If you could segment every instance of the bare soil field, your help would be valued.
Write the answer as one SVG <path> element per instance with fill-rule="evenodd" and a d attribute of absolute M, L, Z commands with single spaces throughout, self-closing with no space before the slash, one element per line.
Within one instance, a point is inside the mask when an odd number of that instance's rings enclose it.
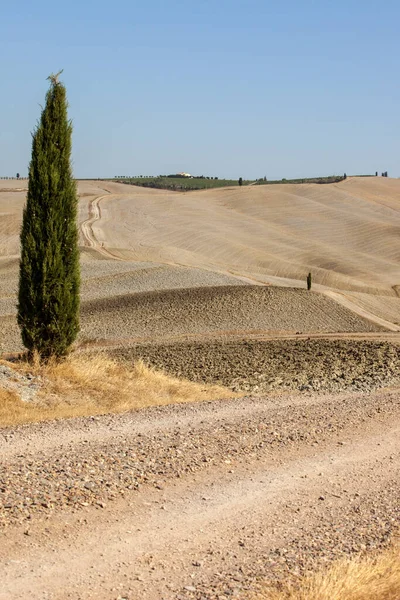
<path fill-rule="evenodd" d="M 109 371 L 94 376 L 85 393 L 93 394 L 92 413 L 71 405 L 64 414 L 87 414 L 92 416 L 37 424 L 0 428 L 0 599 L 184 600 L 248 599 L 267 582 L 285 580 L 336 559 L 386 547 L 399 529 L 400 421 L 400 245 L 400 181 L 386 178 L 349 178 L 341 183 L 236 187 L 184 193 L 139 188 L 106 181 L 79 181 L 79 216 L 82 279 L 81 330 L 75 367 L 79 370 L 79 356 L 102 351 L 103 366 L 111 355 L 119 360 Z M 12 361 L 22 349 L 15 318 L 18 280 L 19 234 L 27 182 L 0 181 L 0 352 Z M 10 400 L 10 389 L 24 389 L 27 394 L 19 403 L 35 402 L 36 389 L 45 383 L 41 374 L 13 374 L 11 362 L 2 361 L 0 375 L 0 390 Z M 65 364 L 70 380 L 54 372 L 49 404 L 66 389 L 77 397 L 84 378 Z M 137 398 L 130 398 L 131 362 L 140 358 L 168 374 L 143 371 L 141 380 L 134 382 Z M 166 397 L 153 399 L 157 394 L 148 381 L 163 382 Z M 218 393 L 212 384 L 222 385 L 225 400 L 206 401 Z M 123 415 L 93 416 L 114 409 L 127 410 Z M 307 273 L 313 273 L 313 291 L 305 290 Z M 139 409 L 174 400 L 185 404 Z M 126 375 L 118 391 L 118 372 Z"/>
<path fill-rule="evenodd" d="M 384 327 L 357 314 L 324 295 L 299 289 L 243 285 L 233 286 L 210 286 L 136 293 L 83 301 L 81 311 L 81 339 L 84 344 L 110 342 L 121 345 L 135 341 L 153 340 L 159 343 L 179 337 L 201 337 L 205 335 L 228 336 L 233 334 L 245 336 L 254 332 L 269 334 L 326 333 L 385 332 Z M 3 347 L 9 351 L 22 350 L 19 332 L 14 315 L 7 314 L 0 317 L 0 330 L 3 340 Z"/>
<path fill-rule="evenodd" d="M 400 181 L 386 178 L 349 178 L 342 182 L 330 185 L 303 184 L 225 188 L 185 193 L 146 189 L 105 181 L 79 181 L 80 204 L 79 211 L 82 252 L 82 301 L 161 290 L 253 284 L 304 288 L 307 272 L 312 272 L 315 291 L 331 294 L 331 298 L 386 329 L 399 330 L 400 316 L 400 256 L 397 242 L 400 229 L 399 207 L 400 197 Z M 18 273 L 19 233 L 27 181 L 0 181 L 0 316 L 14 315 Z M 343 331 L 340 310 L 338 314 L 337 331 Z M 251 304 L 241 312 L 252 313 Z M 3 350 L 16 349 L 15 341 L 8 347 Z M 293 308 L 288 304 L 288 319 Z M 230 330 L 237 329 L 233 321 Z"/>
<path fill-rule="evenodd" d="M 270 276 L 304 282 L 308 272 L 312 270 L 315 283 L 335 288 L 394 295 L 392 285 L 397 285 L 399 277 L 399 251 L 397 245 L 399 226 L 400 181 L 383 178 L 350 178 L 340 183 L 329 185 L 283 185 L 220 189 L 181 194 L 149 191 L 146 195 L 141 188 L 121 191 L 117 183 L 109 187 L 111 193 L 100 200 L 101 219 L 95 218 L 91 225 L 96 238 L 106 250 L 120 257 L 164 262 L 231 272 L 252 277 L 268 283 Z"/>
<path fill-rule="evenodd" d="M 381 387 L 398 387 L 400 383 L 400 344 L 386 341 L 337 339 L 311 339 L 238 340 L 182 342 L 178 343 L 138 345 L 112 350 L 113 355 L 126 360 L 142 359 L 149 364 L 172 375 L 200 382 L 224 385 L 235 391 L 256 394 L 282 390 L 321 391 L 338 392 L 346 390 L 370 392 Z"/>
<path fill-rule="evenodd" d="M 83 322 L 82 331 L 86 339 L 93 338 L 123 340 L 130 337 L 149 338 L 160 341 L 179 335 L 213 334 L 218 335 L 235 331 L 245 333 L 255 330 L 260 331 L 285 333 L 306 332 L 370 332 L 385 331 L 381 326 L 362 318 L 323 295 L 296 289 L 249 286 L 219 286 L 134 294 L 92 301 L 84 304 L 82 311 Z"/>

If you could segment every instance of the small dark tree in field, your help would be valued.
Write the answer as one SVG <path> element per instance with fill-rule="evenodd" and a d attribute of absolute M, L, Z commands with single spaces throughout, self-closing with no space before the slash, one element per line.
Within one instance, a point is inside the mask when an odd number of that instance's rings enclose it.
<path fill-rule="evenodd" d="M 42 358 L 61 357 L 67 353 L 79 330 L 79 290 L 80 280 L 77 223 L 77 191 L 70 164 L 72 126 L 67 116 L 66 88 L 52 75 L 44 109 L 33 137 L 27 199 L 23 215 L 19 287 L 18 320 L 23 342 L 31 355 L 36 350 Z"/>
<path fill-rule="evenodd" d="M 238 185 L 241 186 L 243 185 L 243 180 L 241 176 L 238 181 Z"/>
<path fill-rule="evenodd" d="M 17 180 L 18 179 L 20 178 L 20 174 L 18 172 L 16 175 Z"/>
<path fill-rule="evenodd" d="M 347 179 L 347 175 L 345 172 L 343 178 L 345 180 Z"/>
<path fill-rule="evenodd" d="M 311 271 L 307 276 L 307 290 L 311 290 L 312 282 L 312 278 Z"/>
<path fill-rule="evenodd" d="M 376 178 L 378 176 L 378 172 L 376 170 L 375 174 Z"/>

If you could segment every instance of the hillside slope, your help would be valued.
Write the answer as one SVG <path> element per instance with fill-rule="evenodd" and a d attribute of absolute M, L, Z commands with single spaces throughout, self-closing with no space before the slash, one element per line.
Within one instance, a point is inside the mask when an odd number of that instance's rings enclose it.
<path fill-rule="evenodd" d="M 396 296 L 393 286 L 400 285 L 400 179 L 372 178 L 350 178 L 338 184 L 324 185 L 309 184 L 262 186 L 217 189 L 186 193 L 147 189 L 108 182 L 80 182 L 80 222 L 84 224 L 91 217 L 90 229 L 100 247 L 123 259 L 153 263 L 181 265 L 239 274 L 265 282 L 283 284 L 303 283 L 308 272 L 312 271 L 315 283 L 339 289 Z M 0 180 L 0 258 L 18 255 L 20 226 L 27 182 Z M 97 214 L 93 216 L 93 199 L 98 201 Z M 91 246 L 82 234 L 82 245 Z"/>
<path fill-rule="evenodd" d="M 93 232 L 103 246 L 122 258 L 178 264 L 235 273 L 265 282 L 285 284 L 274 278 L 282 278 L 290 284 L 304 280 L 309 271 L 313 272 L 314 282 L 333 288 L 385 295 L 396 295 L 392 287 L 400 284 L 400 181 L 381 178 L 350 178 L 338 184 L 326 185 L 307 184 L 297 185 L 256 186 L 185 193 L 148 192 L 144 194 L 142 189 L 114 184 L 110 198 L 104 197 L 101 204 L 101 218 L 93 223 Z"/>
<path fill-rule="evenodd" d="M 130 296 L 142 292 L 253 284 L 305 289 L 306 273 L 312 272 L 314 290 L 329 296 L 342 307 L 332 311 L 332 318 L 309 331 L 355 331 L 353 326 L 348 329 L 341 321 L 343 308 L 357 313 L 361 331 L 365 331 L 365 318 L 381 329 L 400 331 L 400 179 L 372 178 L 350 178 L 337 184 L 322 185 L 312 184 L 236 187 L 185 193 L 148 189 L 104 181 L 80 181 L 79 215 L 82 270 L 83 330 L 90 311 L 85 309 L 85 303 L 119 297 L 112 319 L 113 303 L 109 305 L 107 334 L 90 332 L 97 337 L 116 338 L 118 333 L 124 295 L 126 305 L 123 312 L 132 310 Z M 20 338 L 14 322 L 18 273 L 19 234 L 27 186 L 27 181 L 3 180 L 0 185 L 0 325 L 5 334 L 2 345 L 4 349 L 17 349 Z M 302 308 L 293 289 L 288 291 L 282 310 L 287 310 L 288 324 L 279 327 L 279 309 L 269 315 L 270 330 L 305 331 L 298 321 L 298 308 L 291 312 L 292 303 L 302 311 L 307 309 L 308 300 Z M 232 316 L 230 323 L 224 322 L 224 330 L 239 330 L 246 320 L 249 329 L 269 328 L 250 317 L 258 312 L 250 294 L 239 308 L 229 311 Z M 220 321 L 222 316 L 206 303 L 207 321 Z M 326 312 L 319 293 L 311 304 L 320 303 L 320 313 Z M 143 335 L 129 327 L 126 336 Z M 198 323 L 191 323 L 189 330 L 198 331 Z M 181 302 L 181 294 L 175 294 L 176 301 Z"/>

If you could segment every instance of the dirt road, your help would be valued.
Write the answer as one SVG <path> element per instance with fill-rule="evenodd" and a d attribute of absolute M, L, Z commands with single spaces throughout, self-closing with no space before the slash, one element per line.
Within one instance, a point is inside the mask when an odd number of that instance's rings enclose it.
<path fill-rule="evenodd" d="M 344 294 L 340 293 L 330 290 L 324 290 L 323 293 L 354 313 L 390 331 L 396 332 L 400 332 L 400 326 L 396 324 L 383 319 L 359 306 L 353 301 Z"/>
<path fill-rule="evenodd" d="M 122 415 L 82 419 L 4 430 L 0 434 L 0 532 L 0 599 L 137 599 L 151 600 L 239 598 L 266 578 L 286 577 L 287 569 L 295 573 L 343 555 L 383 545 L 399 524 L 400 438 L 400 397 L 397 389 L 368 394 L 319 395 L 315 394 L 272 394 L 268 397 L 166 407 Z"/>
<path fill-rule="evenodd" d="M 109 192 L 109 194 L 93 198 L 88 205 L 88 218 L 81 223 L 80 228 L 84 241 L 84 245 L 95 250 L 104 257 L 115 260 L 122 260 L 116 256 L 106 249 L 102 243 L 97 240 L 92 226 L 101 219 L 101 213 L 100 202 L 104 199 L 110 199 L 113 197 Z"/>

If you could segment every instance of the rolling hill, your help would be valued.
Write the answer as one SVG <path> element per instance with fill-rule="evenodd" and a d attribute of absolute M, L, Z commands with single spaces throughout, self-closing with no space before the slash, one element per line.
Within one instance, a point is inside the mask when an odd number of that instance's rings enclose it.
<path fill-rule="evenodd" d="M 320 299 L 321 311 L 327 315 L 319 330 L 313 322 L 312 331 L 335 331 L 335 313 L 338 319 L 336 331 L 344 331 L 348 312 L 357 314 L 359 331 L 370 331 L 371 321 L 378 330 L 400 331 L 400 244 L 400 179 L 372 178 L 352 178 L 330 185 L 309 184 L 232 187 L 184 193 L 149 189 L 104 181 L 79 181 L 80 204 L 79 219 L 81 232 L 83 316 L 90 313 L 84 303 L 105 301 L 109 298 L 121 297 L 115 304 L 120 312 L 124 297 L 128 305 L 131 294 L 208 287 L 215 288 L 248 285 L 267 285 L 287 289 L 286 294 L 280 291 L 272 306 L 282 305 L 288 314 L 283 327 L 278 327 L 273 317 L 270 328 L 290 332 L 299 329 L 299 316 L 304 308 L 299 307 L 298 297 L 292 298 L 297 288 L 305 288 L 306 273 L 312 272 L 314 297 L 312 305 Z M 15 296 L 17 284 L 19 234 L 27 181 L 3 180 L 0 184 L 0 314 L 7 330 L 15 312 Z M 259 316 L 251 324 L 252 304 L 244 301 L 242 307 L 243 319 L 237 308 L 231 324 L 224 323 L 224 329 L 238 330 L 260 328 Z M 95 337 L 113 338 L 112 319 L 102 327 L 106 333 L 92 332 Z M 141 328 L 127 327 L 127 335 L 142 335 Z M 263 301 L 253 292 L 247 296 L 258 305 Z M 330 296 L 329 308 L 321 302 L 323 296 Z M 269 331 L 269 320 L 264 318 L 264 330 Z M 203 300 L 199 300 L 202 310 L 208 310 Z M 231 300 L 236 306 L 238 298 L 235 294 Z M 176 303 L 181 296 L 176 291 Z"/>

